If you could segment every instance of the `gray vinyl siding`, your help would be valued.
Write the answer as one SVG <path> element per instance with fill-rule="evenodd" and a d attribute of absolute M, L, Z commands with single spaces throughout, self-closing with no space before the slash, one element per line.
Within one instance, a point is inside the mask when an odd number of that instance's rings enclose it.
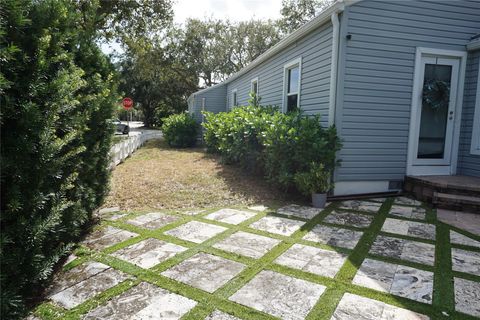
<path fill-rule="evenodd" d="M 226 111 L 226 85 L 222 84 L 209 88 L 203 91 L 200 91 L 194 94 L 193 106 L 190 112 L 198 122 L 202 122 L 202 113 L 201 115 L 202 107 L 202 99 L 205 98 L 205 110 L 215 113 Z"/>
<path fill-rule="evenodd" d="M 364 0 L 346 8 L 345 31 L 352 36 L 351 40 L 342 39 L 344 46 L 343 51 L 346 56 L 340 57 L 340 72 L 343 80 L 338 87 L 338 99 L 336 124 L 345 145 L 339 154 L 342 164 L 336 172 L 336 181 L 362 181 L 403 180 L 406 172 L 410 115 L 415 62 L 416 47 L 425 47 L 465 51 L 465 45 L 480 29 L 480 1 L 382 1 Z"/>
<path fill-rule="evenodd" d="M 227 88 L 227 101 L 229 109 L 232 105 L 232 91 L 237 88 L 237 100 L 239 105 L 246 105 L 248 101 L 251 84 L 251 80 L 258 77 L 258 90 L 262 105 L 273 105 L 281 107 L 283 100 L 284 72 L 284 65 L 301 56 L 301 60 L 300 107 L 307 114 L 321 114 L 322 124 L 328 124 L 329 95 L 331 64 L 332 30 L 332 23 L 326 23 L 263 63 L 233 81 L 228 83 Z"/>
<path fill-rule="evenodd" d="M 480 155 L 471 155 L 471 143 L 473 124 L 477 84 L 479 80 L 479 72 L 480 50 L 478 50 L 469 53 L 467 61 L 465 84 L 464 102 L 463 107 L 461 133 L 460 138 L 458 166 L 457 171 L 458 174 L 474 176 L 480 177 Z"/>

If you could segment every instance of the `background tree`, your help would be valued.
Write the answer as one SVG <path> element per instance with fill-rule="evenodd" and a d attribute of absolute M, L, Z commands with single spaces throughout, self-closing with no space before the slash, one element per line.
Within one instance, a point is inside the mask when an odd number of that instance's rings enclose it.
<path fill-rule="evenodd" d="M 328 6 L 334 1 L 332 0 L 282 0 L 282 7 L 281 12 L 282 18 L 279 19 L 278 22 L 279 27 L 283 34 L 288 34 L 299 28 L 300 26 L 314 18 L 320 12 Z"/>

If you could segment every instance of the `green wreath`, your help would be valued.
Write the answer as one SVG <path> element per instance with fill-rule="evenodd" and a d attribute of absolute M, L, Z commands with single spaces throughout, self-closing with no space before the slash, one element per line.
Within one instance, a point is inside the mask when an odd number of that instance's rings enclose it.
<path fill-rule="evenodd" d="M 437 110 L 444 107 L 448 107 L 450 95 L 450 90 L 448 82 L 437 80 L 430 80 L 424 84 L 423 89 L 423 97 L 422 95 L 423 104 L 435 110 Z"/>

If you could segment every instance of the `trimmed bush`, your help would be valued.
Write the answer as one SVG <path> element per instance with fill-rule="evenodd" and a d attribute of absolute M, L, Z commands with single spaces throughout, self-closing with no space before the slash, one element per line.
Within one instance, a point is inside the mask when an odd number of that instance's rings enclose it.
<path fill-rule="evenodd" d="M 174 114 L 162 119 L 163 123 L 162 127 L 162 132 L 165 139 L 170 146 L 175 147 L 193 147 L 196 143 L 198 131 L 198 125 L 193 117 L 189 114 L 185 112 L 180 114 Z"/>
<path fill-rule="evenodd" d="M 244 107 L 237 107 L 228 112 L 216 114 L 205 112 L 204 133 L 204 138 L 208 151 L 220 154 L 224 163 L 238 163 L 244 167 L 257 169 L 262 171 L 269 182 L 282 189 L 289 190 L 296 187 L 295 176 L 299 173 L 310 172 L 312 163 L 321 164 L 326 171 L 332 172 L 338 163 L 335 159 L 335 153 L 341 149 L 341 143 L 334 127 L 324 128 L 320 125 L 320 116 L 306 116 L 299 112 L 294 112 L 286 114 L 279 112 L 275 107 L 264 107 L 251 105 Z"/>

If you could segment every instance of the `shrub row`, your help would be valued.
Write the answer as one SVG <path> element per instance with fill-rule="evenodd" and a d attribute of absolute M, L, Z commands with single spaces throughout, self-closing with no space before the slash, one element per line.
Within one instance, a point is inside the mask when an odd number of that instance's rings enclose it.
<path fill-rule="evenodd" d="M 303 179 L 295 179 L 295 175 L 311 172 L 312 167 L 321 164 L 326 171 L 331 173 L 337 164 L 335 154 L 341 147 L 341 142 L 337 135 L 335 127 L 324 128 L 320 123 L 320 116 L 306 116 L 300 112 L 294 112 L 285 114 L 272 107 L 250 106 L 233 108 L 230 112 L 214 114 L 209 112 L 205 112 L 204 133 L 204 140 L 208 151 L 220 154 L 225 163 L 237 163 L 248 169 L 253 169 L 263 172 L 268 181 L 286 191 L 293 188 L 300 189 L 296 180 L 300 182 Z"/>
<path fill-rule="evenodd" d="M 179 114 L 174 114 L 162 119 L 163 124 L 161 128 L 162 130 L 163 136 L 168 144 L 173 147 L 191 147 L 195 145 L 197 139 L 198 129 L 198 124 L 192 116 L 186 112 Z"/>

